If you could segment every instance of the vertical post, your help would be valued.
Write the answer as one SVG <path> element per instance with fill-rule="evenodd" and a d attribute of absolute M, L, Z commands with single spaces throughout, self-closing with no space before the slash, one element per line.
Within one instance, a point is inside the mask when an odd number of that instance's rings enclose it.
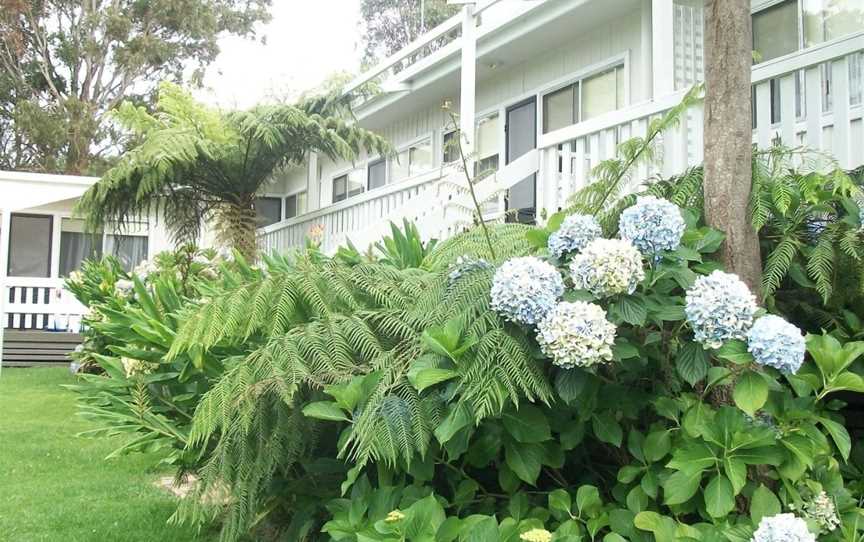
<path fill-rule="evenodd" d="M 317 153 L 310 153 L 307 162 L 307 211 L 317 210 L 321 207 L 320 196 L 320 180 L 318 177 L 318 163 L 319 157 Z"/>
<path fill-rule="evenodd" d="M 466 3 L 463 7 L 461 67 L 460 114 L 460 131 L 464 153 L 468 157 L 467 164 L 469 168 L 468 175 L 473 174 L 474 152 L 475 101 L 476 77 L 476 39 L 474 9 L 473 3 Z"/>
<path fill-rule="evenodd" d="M 5 208 L 0 210 L 2 217 L 0 217 L 0 374 L 2 374 L 4 331 L 7 320 L 5 312 L 6 294 L 6 281 L 7 277 L 10 240 L 11 220 L 11 210 Z"/>
<path fill-rule="evenodd" d="M 674 0 L 652 0 L 651 26 L 652 24 L 652 59 L 653 99 L 658 99 L 675 91 L 674 54 Z"/>
<path fill-rule="evenodd" d="M 642 0 L 641 11 L 641 71 L 639 76 L 642 83 L 642 87 L 639 91 L 641 98 L 633 101 L 639 101 L 648 100 L 653 97 L 652 62 L 652 0 Z"/>

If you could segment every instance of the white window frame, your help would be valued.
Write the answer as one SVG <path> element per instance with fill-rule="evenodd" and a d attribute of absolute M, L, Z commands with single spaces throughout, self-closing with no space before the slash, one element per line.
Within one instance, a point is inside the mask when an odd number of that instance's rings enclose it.
<path fill-rule="evenodd" d="M 282 200 L 282 220 L 288 220 L 299 217 L 309 212 L 308 187 L 302 187 L 286 193 L 281 196 Z M 306 203 L 307 209 L 303 213 L 299 213 L 293 217 L 287 217 L 287 199 L 293 196 L 297 196 L 302 193 L 306 193 L 307 199 Z M 331 198 L 332 201 L 332 195 Z"/>
<path fill-rule="evenodd" d="M 405 178 L 397 181 L 393 181 L 392 163 L 395 157 L 386 159 L 386 181 L 385 186 L 395 182 L 399 183 L 413 179 L 419 176 L 435 170 L 439 159 L 436 155 L 435 131 L 430 131 L 404 143 L 395 149 L 395 153 L 397 156 L 420 143 L 428 140 L 431 149 L 432 157 L 432 163 L 429 171 L 415 174 L 410 174 Z M 440 157 L 443 165 L 443 135 L 442 133 L 441 146 L 442 151 Z M 443 132 L 450 132 L 456 130 L 446 130 L 446 127 Z"/>
<path fill-rule="evenodd" d="M 155 251 L 152 225 L 150 219 L 142 221 L 137 221 L 132 224 L 139 224 L 139 229 L 133 229 L 129 231 L 121 231 L 105 230 L 101 233 L 102 239 L 102 256 L 106 255 L 105 248 L 107 245 L 107 235 L 114 235 L 142 237 L 147 238 L 147 259 L 152 259 L 155 255 Z M 68 212 L 50 214 L 54 217 L 54 225 L 52 235 L 52 245 L 55 249 L 52 250 L 51 264 L 51 278 L 61 278 L 59 273 L 60 269 L 60 251 L 63 219 L 81 220 L 81 217 L 72 214 Z"/>

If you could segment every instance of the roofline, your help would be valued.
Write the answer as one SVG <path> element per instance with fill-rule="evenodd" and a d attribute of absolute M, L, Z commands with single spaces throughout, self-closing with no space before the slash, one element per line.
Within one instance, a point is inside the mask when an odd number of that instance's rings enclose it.
<path fill-rule="evenodd" d="M 73 175 L 51 174 L 17 171 L 0 170 L 0 182 L 6 181 L 25 182 L 48 184 L 54 184 L 84 186 L 91 186 L 100 180 L 98 177 L 81 176 Z"/>

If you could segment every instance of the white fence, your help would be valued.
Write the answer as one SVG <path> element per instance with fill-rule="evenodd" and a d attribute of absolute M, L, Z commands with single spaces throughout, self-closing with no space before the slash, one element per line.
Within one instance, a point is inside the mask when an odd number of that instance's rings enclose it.
<path fill-rule="evenodd" d="M 71 293 L 63 289 L 63 279 L 41 278 L 24 278 L 8 277 L 2 294 L 5 298 L 3 326 L 7 329 L 40 330 L 47 329 L 78 332 L 80 328 L 82 315 L 86 314 L 87 309 L 74 298 Z"/>

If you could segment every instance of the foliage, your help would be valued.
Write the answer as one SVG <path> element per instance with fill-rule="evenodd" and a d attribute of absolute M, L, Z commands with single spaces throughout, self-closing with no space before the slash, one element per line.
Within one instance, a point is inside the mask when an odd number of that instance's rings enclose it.
<path fill-rule="evenodd" d="M 147 102 L 157 80 L 200 82 L 204 69 L 219 53 L 217 38 L 226 34 L 254 37 L 256 23 L 269 20 L 270 0 L 199 0 L 171 1 L 103 0 L 83 2 L 67 0 L 5 0 L 0 3 L 0 169 L 26 169 L 84 174 L 101 171 L 123 141 L 104 114 L 126 99 L 139 103 Z"/>
<path fill-rule="evenodd" d="M 250 258 L 254 257 L 256 243 L 254 202 L 256 195 L 270 180 L 276 169 L 301 164 L 309 152 L 319 152 L 331 158 L 351 159 L 362 149 L 387 152 L 385 140 L 355 125 L 348 114 L 346 98 L 333 95 L 307 98 L 296 105 L 261 105 L 246 111 L 220 112 L 196 102 L 189 93 L 174 85 L 162 83 L 156 113 L 152 114 L 130 102 L 124 102 L 115 113 L 115 119 L 137 140 L 137 145 L 82 196 L 77 209 L 87 216 L 89 225 L 97 230 L 112 224 L 123 225 L 134 216 L 152 214 L 162 219 L 177 241 L 195 242 L 202 224 L 212 220 L 224 243 Z"/>
<path fill-rule="evenodd" d="M 360 7 L 361 17 L 365 24 L 363 62 L 371 65 L 397 52 L 429 30 L 437 26 L 458 12 L 458 6 L 448 5 L 447 0 L 413 0 L 409 1 L 399 0 L 362 0 Z M 422 13 L 421 6 L 426 9 Z"/>

